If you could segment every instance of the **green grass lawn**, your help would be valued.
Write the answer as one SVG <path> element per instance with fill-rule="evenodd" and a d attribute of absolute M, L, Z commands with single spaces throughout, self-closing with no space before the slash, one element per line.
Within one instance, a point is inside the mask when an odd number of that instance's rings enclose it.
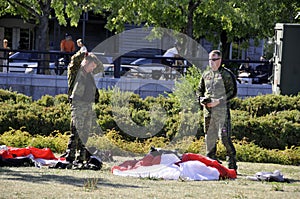
<path fill-rule="evenodd" d="M 121 177 L 113 175 L 110 171 L 111 166 L 117 165 L 125 160 L 130 160 L 132 157 L 115 157 L 116 162 L 105 163 L 101 171 L 52 169 L 46 168 L 24 167 L 0 167 L 0 189 L 1 191 L 0 198 L 56 198 L 98 198 L 127 198 L 131 199 L 142 198 L 172 199 L 177 198 L 210 198 L 208 199 L 220 198 L 224 199 L 228 198 L 268 198 L 272 199 L 281 198 L 300 198 L 300 167 L 274 164 L 267 164 L 239 162 L 238 178 L 234 180 L 206 181 L 185 181 L 132 178 L 133 177 Z M 255 173 L 261 171 L 274 171 L 279 170 L 283 173 L 284 177 L 290 180 L 290 183 L 282 183 L 251 181 L 245 178 L 248 176 L 254 176 Z"/>

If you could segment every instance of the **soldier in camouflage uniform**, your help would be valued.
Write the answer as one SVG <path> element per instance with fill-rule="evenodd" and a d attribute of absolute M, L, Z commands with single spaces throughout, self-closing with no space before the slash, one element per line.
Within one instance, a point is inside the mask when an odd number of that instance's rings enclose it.
<path fill-rule="evenodd" d="M 229 163 L 228 168 L 237 170 L 236 159 L 236 151 L 231 139 L 231 125 L 229 101 L 236 96 L 237 92 L 237 88 L 236 81 L 234 74 L 228 69 L 222 66 L 221 67 L 222 57 L 220 50 L 213 50 L 209 55 L 209 60 L 210 70 L 204 72 L 200 81 L 199 86 L 199 103 L 203 106 L 204 116 L 204 127 L 206 146 L 206 154 L 208 158 L 216 159 L 216 149 L 217 151 L 216 141 L 220 138 L 227 151 L 228 161 Z"/>
<path fill-rule="evenodd" d="M 71 107 L 71 134 L 67 149 L 66 156 L 66 160 L 72 163 L 76 158 L 76 151 L 79 150 L 79 156 L 76 161 L 78 163 L 82 163 L 86 161 L 87 155 L 87 151 L 85 147 L 90 131 L 92 127 L 92 123 L 95 117 L 95 114 L 92 109 L 92 103 L 99 101 L 99 93 L 94 80 L 93 74 L 103 71 L 103 65 L 95 55 L 91 53 L 81 52 L 80 51 L 72 56 L 71 61 L 68 68 L 68 95 Z"/>

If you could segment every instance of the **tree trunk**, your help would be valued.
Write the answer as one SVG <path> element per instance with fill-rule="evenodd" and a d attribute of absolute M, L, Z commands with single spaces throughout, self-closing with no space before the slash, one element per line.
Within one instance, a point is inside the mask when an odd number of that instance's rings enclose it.
<path fill-rule="evenodd" d="M 187 26 L 187 36 L 190 36 L 188 37 L 193 38 L 193 16 L 194 10 L 193 6 L 194 6 L 192 1 L 189 1 L 188 10 L 188 14 L 187 19 L 188 17 Z"/>
<path fill-rule="evenodd" d="M 49 51 L 49 26 L 48 28 L 49 22 L 49 14 L 45 14 L 45 15 L 40 16 L 39 21 L 38 28 L 37 26 L 36 43 L 36 49 L 41 52 L 48 51 Z M 49 59 L 50 55 L 49 54 L 41 53 L 39 55 L 39 59 L 42 60 L 38 62 L 38 66 L 37 73 L 40 74 L 48 74 L 50 73 L 49 68 L 49 61 L 44 61 L 47 60 L 51 60 Z"/>
<path fill-rule="evenodd" d="M 48 28 L 49 23 L 48 16 L 41 16 L 39 21 L 41 22 L 38 24 L 37 37 L 37 50 L 41 51 L 45 51 L 49 50 L 49 26 Z"/>
<path fill-rule="evenodd" d="M 187 22 L 186 33 L 188 37 L 194 39 L 193 32 L 194 28 L 193 28 L 194 23 L 193 18 L 194 20 L 194 13 L 197 8 L 201 2 L 202 1 L 198 1 L 194 2 L 194 0 L 190 0 L 188 6 L 188 14 L 187 18 L 188 20 Z M 189 44 L 187 41 L 191 41 L 190 39 L 186 39 L 185 42 L 187 42 L 186 45 L 186 49 L 189 49 L 191 46 L 191 49 L 196 49 L 195 48 L 194 43 Z M 185 52 L 185 53 L 187 56 L 192 57 L 196 56 L 195 51 L 193 50 L 193 51 L 189 52 L 191 51 Z"/>
<path fill-rule="evenodd" d="M 223 59 L 229 59 L 230 46 L 230 42 L 229 44 L 228 41 L 227 32 L 223 30 L 221 33 L 220 38 L 222 46 L 222 55 Z"/>

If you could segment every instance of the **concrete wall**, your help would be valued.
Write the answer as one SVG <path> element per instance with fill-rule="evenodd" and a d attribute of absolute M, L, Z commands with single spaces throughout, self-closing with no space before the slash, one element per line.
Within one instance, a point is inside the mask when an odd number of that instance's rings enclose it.
<path fill-rule="evenodd" d="M 39 99 L 44 95 L 49 95 L 54 96 L 58 94 L 67 94 L 67 76 L 36 75 L 7 73 L 0 73 L 0 88 L 4 89 L 8 89 L 22 93 L 28 96 L 31 96 L 33 100 Z M 99 89 L 103 88 L 106 89 L 112 88 L 114 86 L 120 87 L 119 88 L 124 91 L 132 91 L 138 94 L 142 97 L 151 96 L 157 96 L 166 92 L 171 92 L 174 87 L 174 81 L 136 79 L 128 78 L 112 79 L 114 78 L 100 78 L 96 80 L 96 84 Z M 264 94 L 268 94 L 272 93 L 272 89 L 271 85 L 240 84 L 238 84 L 238 97 L 242 98 L 254 96 Z"/>
<path fill-rule="evenodd" d="M 67 80 L 66 76 L 62 76 L 40 75 L 34 75 L 15 73 L 0 73 L 0 88 L 9 90 L 16 91 L 19 93 L 22 93 L 28 96 L 30 96 L 35 100 L 39 99 L 42 96 L 47 94 L 53 96 L 57 95 L 58 94 L 62 94 L 67 93 Z"/>

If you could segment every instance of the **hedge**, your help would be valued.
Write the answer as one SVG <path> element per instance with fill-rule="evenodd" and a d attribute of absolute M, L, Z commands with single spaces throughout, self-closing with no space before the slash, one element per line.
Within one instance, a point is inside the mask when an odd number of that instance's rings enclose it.
<path fill-rule="evenodd" d="M 203 135 L 202 111 L 192 100 L 187 102 L 194 108 L 188 108 L 180 104 L 177 96 L 140 98 L 137 94 L 115 90 L 100 90 L 100 101 L 94 106 L 97 117 L 97 122 L 105 133 L 113 129 L 117 131 L 124 140 L 133 141 L 139 137 L 141 141 L 153 136 L 164 137 L 169 140 L 176 139 L 187 135 L 199 138 Z M 232 120 L 233 136 L 238 140 L 242 140 L 246 138 L 260 147 L 271 149 L 284 149 L 287 147 L 300 146 L 300 96 L 263 95 L 244 99 L 235 98 L 232 102 Z M 66 95 L 48 96 L 44 96 L 40 99 L 36 101 L 32 101 L 30 97 L 17 93 L 5 90 L 0 90 L 0 135 L 12 129 L 17 129 L 24 128 L 30 135 L 40 135 L 45 136 L 54 135 L 58 132 L 65 133 L 69 131 L 70 125 L 70 108 Z"/>

